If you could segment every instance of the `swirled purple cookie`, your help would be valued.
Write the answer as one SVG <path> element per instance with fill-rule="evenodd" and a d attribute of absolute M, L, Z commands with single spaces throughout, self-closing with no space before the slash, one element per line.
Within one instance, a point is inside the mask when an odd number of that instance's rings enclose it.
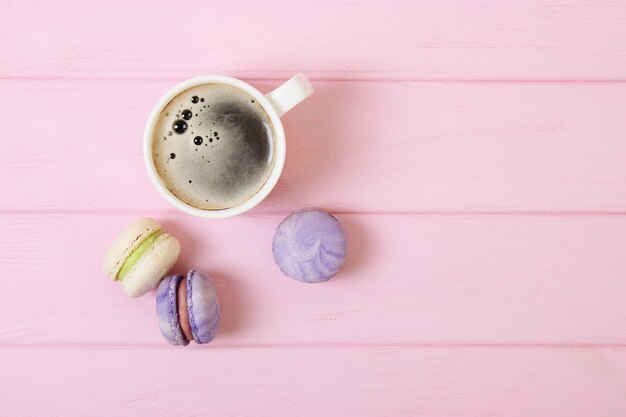
<path fill-rule="evenodd" d="M 278 227 L 273 239 L 273 256 L 281 271 L 290 277 L 305 283 L 319 283 L 327 280 L 336 274 L 344 263 L 347 253 L 347 239 L 345 231 L 338 220 L 333 216 L 326 212 L 318 210 L 306 210 L 290 214 Z"/>

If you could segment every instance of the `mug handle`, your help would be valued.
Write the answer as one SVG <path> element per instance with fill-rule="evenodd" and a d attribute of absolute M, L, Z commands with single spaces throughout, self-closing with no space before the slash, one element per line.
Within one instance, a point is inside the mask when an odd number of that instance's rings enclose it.
<path fill-rule="evenodd" d="M 314 90 L 310 82 L 304 75 L 300 73 L 294 76 L 276 89 L 265 95 L 275 110 L 279 117 L 281 117 L 298 104 L 313 94 Z"/>

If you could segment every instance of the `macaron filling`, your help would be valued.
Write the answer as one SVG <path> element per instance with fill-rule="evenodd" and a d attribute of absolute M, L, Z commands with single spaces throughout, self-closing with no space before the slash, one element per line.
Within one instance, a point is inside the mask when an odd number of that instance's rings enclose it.
<path fill-rule="evenodd" d="M 178 310 L 179 326 L 182 333 L 187 341 L 193 340 L 192 329 L 191 331 L 190 323 L 188 307 L 187 302 L 187 285 L 180 282 L 177 289 L 177 306 Z"/>
<path fill-rule="evenodd" d="M 149 235 L 139 246 L 134 249 L 124 262 L 117 275 L 115 280 L 122 280 L 128 273 L 142 256 L 154 243 L 163 233 L 161 230 L 159 230 Z"/>
<path fill-rule="evenodd" d="M 194 276 L 196 272 L 194 270 L 190 270 L 187 275 L 186 283 L 186 297 L 188 313 L 188 319 L 193 339 L 197 343 L 202 343 L 198 336 L 198 329 L 194 315 L 193 306 L 193 282 Z"/>

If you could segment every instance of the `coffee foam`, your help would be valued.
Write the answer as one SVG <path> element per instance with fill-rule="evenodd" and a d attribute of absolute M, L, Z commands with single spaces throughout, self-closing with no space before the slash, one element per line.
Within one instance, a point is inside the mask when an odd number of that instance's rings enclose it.
<path fill-rule="evenodd" d="M 221 84 L 206 84 L 193 87 L 177 95 L 163 108 L 153 131 L 152 146 L 152 156 L 157 173 L 167 188 L 179 199 L 195 207 L 210 210 L 218 210 L 236 206 L 246 201 L 259 191 L 270 175 L 275 161 L 275 143 L 273 127 L 270 118 L 261 106 L 247 93 L 237 88 Z"/>

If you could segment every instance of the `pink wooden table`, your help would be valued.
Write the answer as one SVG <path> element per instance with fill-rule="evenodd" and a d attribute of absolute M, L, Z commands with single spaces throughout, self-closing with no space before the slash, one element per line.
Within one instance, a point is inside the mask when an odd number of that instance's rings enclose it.
<path fill-rule="evenodd" d="M 450 417 L 625 416 L 626 404 L 626 1 L 370 1 L 156 1 L 0 0 L 0 116 L 2 123 L 0 162 L 0 416 L 426 416 Z M 283 118 L 289 143 L 286 170 L 275 192 L 255 210 L 232 220 L 206 221 L 177 212 L 158 195 L 144 171 L 141 140 L 144 123 L 155 101 L 172 85 L 190 76 L 217 73 L 241 77 L 266 92 L 300 70 L 312 78 L 317 94 Z M 155 322 L 153 295 L 129 300 L 99 271 L 104 250 L 114 235 L 129 221 L 144 214 L 154 216 L 179 237 L 184 248 L 177 269 L 193 266 L 213 273 L 223 308 L 223 326 L 214 344 L 175 349 L 164 343 Z M 272 261 L 270 242 L 275 226 L 288 212 L 311 205 L 333 211 L 347 227 L 351 246 L 345 271 L 325 285 L 304 285 L 283 277 Z"/>

